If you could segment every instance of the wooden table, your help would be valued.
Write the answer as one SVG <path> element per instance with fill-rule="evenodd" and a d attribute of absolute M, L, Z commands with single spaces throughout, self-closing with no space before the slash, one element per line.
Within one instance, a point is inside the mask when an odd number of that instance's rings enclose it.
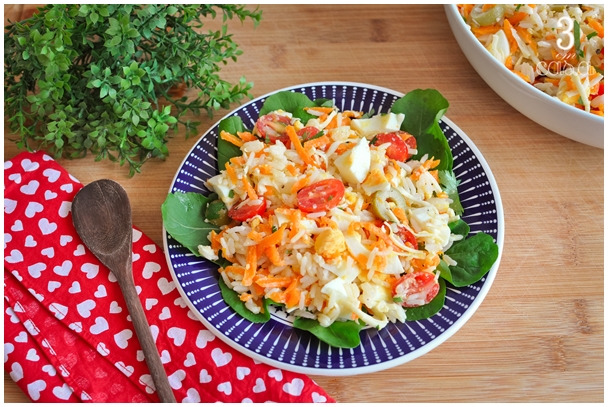
<path fill-rule="evenodd" d="M 294 84 L 333 80 L 365 82 L 404 92 L 417 88 L 436 88 L 451 102 L 447 114 L 477 145 L 492 169 L 502 196 L 505 216 L 505 242 L 501 265 L 491 290 L 475 314 L 453 337 L 427 354 L 404 365 L 376 373 L 341 378 L 317 376 L 313 378 L 340 402 L 603 402 L 604 398 L 604 334 L 603 257 L 604 151 L 574 142 L 539 126 L 513 109 L 485 84 L 464 57 L 449 28 L 442 6 L 435 5 L 415 6 L 291 6 L 265 5 L 262 24 L 254 31 L 251 22 L 230 24 L 235 40 L 244 52 L 237 63 L 228 64 L 221 72 L 225 79 L 235 81 L 242 75 L 255 82 L 254 97 Z M 92 158 L 58 161 L 84 184 L 103 177 L 117 180 L 127 189 L 133 206 L 133 222 L 161 246 L 161 206 L 174 175 L 183 158 L 197 140 L 179 135 L 169 141 L 170 158 L 145 164 L 143 173 L 127 179 L 127 168 L 107 162 L 94 163 Z M 5 402 L 28 400 L 5 373 Z M 14 157 L 19 152 L 5 134 L 5 160 Z M 201 133 L 226 113 L 222 111 L 212 120 L 202 115 Z"/>

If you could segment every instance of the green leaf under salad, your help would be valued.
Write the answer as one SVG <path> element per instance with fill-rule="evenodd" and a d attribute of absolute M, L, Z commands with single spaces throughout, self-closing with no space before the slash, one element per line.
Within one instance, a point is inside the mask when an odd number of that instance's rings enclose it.
<path fill-rule="evenodd" d="M 305 111 L 303 107 L 314 107 L 318 105 L 302 93 L 287 91 L 282 91 L 269 96 L 266 100 L 259 113 L 260 117 L 276 110 L 281 110 L 292 113 L 294 117 L 300 118 L 303 123 L 307 123 L 311 119 L 315 118 L 316 116 L 310 114 Z"/>
<path fill-rule="evenodd" d="M 461 204 L 457 187 L 460 182 L 457 179 L 453 171 L 441 170 L 438 173 L 440 183 L 444 192 L 448 194 L 449 198 L 453 201 L 450 206 L 454 211 L 456 215 L 463 215 L 464 210 Z"/>
<path fill-rule="evenodd" d="M 192 192 L 184 193 L 177 192 L 168 194 L 161 208 L 162 215 L 165 229 L 173 238 L 196 255 L 200 256 L 198 249 L 198 245 L 209 245 L 208 235 L 212 230 L 219 231 L 219 226 L 208 223 L 204 221 L 204 215 L 208 204 L 211 200 L 203 195 Z"/>
<path fill-rule="evenodd" d="M 450 222 L 448 225 L 451 231 L 451 233 L 458 235 L 462 235 L 464 240 L 470 231 L 470 227 L 469 226 L 466 222 L 461 219 L 456 220 L 458 221 Z"/>
<path fill-rule="evenodd" d="M 400 128 L 416 137 L 418 153 L 413 158 L 418 159 L 425 154 L 441 161 L 437 169 L 451 171 L 453 163 L 453 157 L 448 142 L 439 125 L 438 122 L 444 114 L 449 106 L 448 102 L 437 90 L 431 89 L 418 89 L 408 93 L 393 104 L 391 111 L 396 114 L 403 113 L 405 118 Z"/>
<path fill-rule="evenodd" d="M 232 116 L 220 121 L 218 128 L 218 166 L 220 171 L 224 169 L 226 164 L 231 158 L 238 157 L 242 155 L 240 148 L 233 144 L 221 138 L 220 135 L 222 131 L 226 131 L 226 132 L 236 136 L 238 132 L 243 132 L 246 130 L 241 118 L 238 116 Z"/>
<path fill-rule="evenodd" d="M 456 262 L 458 265 L 449 267 L 451 274 L 451 280 L 447 280 L 457 287 L 461 287 L 476 283 L 488 272 L 498 257 L 498 246 L 490 235 L 480 232 L 470 238 L 456 242 L 445 253 Z"/>
<path fill-rule="evenodd" d="M 440 288 L 437 294 L 433 300 L 427 304 L 422 306 L 410 308 L 406 308 L 406 321 L 412 321 L 426 319 L 433 316 L 443 308 L 445 302 L 446 286 L 445 282 L 443 278 L 439 278 L 439 284 Z"/>
<path fill-rule="evenodd" d="M 238 293 L 227 286 L 221 276 L 220 276 L 218 281 L 223 299 L 235 312 L 250 322 L 259 323 L 267 322 L 270 318 L 270 314 L 268 308 L 268 304 L 265 299 L 263 303 L 263 311 L 257 314 L 250 311 L 240 299 Z"/>
<path fill-rule="evenodd" d="M 359 333 L 362 327 L 360 324 L 354 321 L 336 321 L 327 327 L 322 327 L 317 320 L 313 320 L 305 318 L 297 318 L 292 325 L 296 328 L 311 332 L 316 337 L 322 341 L 334 347 L 347 348 L 352 348 L 357 347 L 360 343 L 360 338 Z"/>

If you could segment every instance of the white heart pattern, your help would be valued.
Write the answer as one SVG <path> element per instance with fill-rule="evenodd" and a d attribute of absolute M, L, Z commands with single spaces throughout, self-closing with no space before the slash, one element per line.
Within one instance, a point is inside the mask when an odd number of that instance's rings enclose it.
<path fill-rule="evenodd" d="M 103 285 L 99 285 L 96 292 L 94 294 L 95 297 L 98 298 L 102 298 L 107 296 L 107 292 L 105 286 Z"/>
<path fill-rule="evenodd" d="M 52 391 L 54 395 L 58 398 L 62 400 L 68 400 L 73 392 L 71 388 L 69 387 L 67 383 L 65 383 L 61 386 L 54 387 Z"/>
<path fill-rule="evenodd" d="M 24 194 L 29 195 L 34 195 L 38 189 L 40 185 L 40 183 L 39 182 L 35 180 L 31 180 L 29 183 L 24 185 L 20 187 L 20 191 Z"/>
<path fill-rule="evenodd" d="M 255 384 L 255 385 L 252 390 L 253 390 L 254 393 L 260 393 L 266 390 L 266 388 L 264 380 L 261 378 L 257 378 Z"/>
<path fill-rule="evenodd" d="M 145 279 L 149 279 L 152 277 L 153 273 L 160 271 L 161 269 L 160 265 L 154 262 L 147 262 L 144 267 L 142 274 Z"/>
<path fill-rule="evenodd" d="M 27 389 L 28 393 L 33 401 L 35 401 L 39 400 L 40 396 L 40 392 L 46 389 L 46 382 L 43 380 L 37 380 L 27 385 Z"/>
<path fill-rule="evenodd" d="M 328 399 L 324 396 L 316 392 L 313 392 L 311 396 L 314 403 L 325 403 L 327 400 Z"/>
<path fill-rule="evenodd" d="M 211 356 L 217 367 L 220 367 L 226 365 L 232 360 L 232 356 L 231 353 L 227 352 L 224 353 L 220 348 L 216 348 L 211 352 Z"/>
<path fill-rule="evenodd" d="M 56 170 L 51 168 L 48 168 L 43 171 L 43 175 L 49 179 L 47 180 L 51 183 L 55 183 L 61 174 L 60 172 Z"/>
<path fill-rule="evenodd" d="M 54 273 L 61 276 L 68 276 L 72 268 L 72 262 L 68 260 L 65 260 L 62 264 L 61 266 L 55 266 L 53 269 Z"/>
<path fill-rule="evenodd" d="M 34 247 L 38 244 L 37 243 L 31 235 L 28 235 L 26 238 L 25 243 L 25 247 Z"/>
<path fill-rule="evenodd" d="M 65 306 L 61 304 L 57 303 L 53 303 L 49 305 L 49 310 L 54 313 L 55 317 L 61 320 L 62 319 L 66 316 L 68 312 L 68 308 Z"/>
<path fill-rule="evenodd" d="M 138 242 L 142 235 L 142 232 L 136 229 L 132 229 L 132 241 L 133 243 Z"/>
<path fill-rule="evenodd" d="M 122 309 L 118 304 L 118 302 L 114 301 L 112 301 L 110 305 L 110 313 L 113 314 L 121 313 Z"/>
<path fill-rule="evenodd" d="M 145 375 L 140 376 L 139 381 L 142 384 L 146 386 L 146 392 L 150 394 L 151 394 L 156 390 L 152 379 L 151 375 L 147 374 L 143 374 Z"/>
<path fill-rule="evenodd" d="M 60 244 L 62 247 L 73 240 L 73 237 L 69 235 L 62 235 L 60 238 Z"/>
<path fill-rule="evenodd" d="M 147 300 L 146 298 L 145 304 L 146 310 L 150 310 L 152 307 L 158 303 L 158 300 L 154 298 L 148 298 Z"/>
<path fill-rule="evenodd" d="M 18 335 L 18 336 L 14 338 L 15 342 L 23 343 L 27 342 L 27 334 L 25 331 L 21 331 Z"/>
<path fill-rule="evenodd" d="M 10 234 L 6 233 L 4 233 L 4 249 L 6 249 L 8 243 L 12 241 L 12 236 Z M 27 245 L 27 237 L 26 239 L 26 247 Z M 32 236 L 27 236 L 30 237 Z"/>
<path fill-rule="evenodd" d="M 197 390 L 193 388 L 191 388 L 187 390 L 187 395 L 188 396 L 183 399 L 182 398 L 182 403 L 200 403 L 201 399 L 199 394 Z"/>
<path fill-rule="evenodd" d="M 65 218 L 68 216 L 71 210 L 72 202 L 64 201 L 60 206 L 58 213 L 60 217 Z"/>
<path fill-rule="evenodd" d="M 88 279 L 92 279 L 96 277 L 99 271 L 99 266 L 95 264 L 89 263 L 84 263 L 81 267 L 81 271 L 86 273 L 86 275 Z"/>
<path fill-rule="evenodd" d="M 169 281 L 165 278 L 163 277 L 158 280 L 157 285 L 161 291 L 163 295 L 165 295 L 169 293 L 175 289 L 175 282 L 173 281 Z"/>
<path fill-rule="evenodd" d="M 53 233 L 57 228 L 57 224 L 53 222 L 49 222 L 48 218 L 43 218 L 39 220 L 38 225 L 43 235 L 47 235 Z"/>
<path fill-rule="evenodd" d="M 126 349 L 128 345 L 128 340 L 132 338 L 133 334 L 133 333 L 130 329 L 126 329 L 114 335 L 114 339 L 118 347 L 122 349 Z"/>
<path fill-rule="evenodd" d="M 171 318 L 171 313 L 169 308 L 168 307 L 164 307 L 162 310 L 161 314 L 159 316 L 159 320 L 165 320 Z"/>
<path fill-rule="evenodd" d="M 251 371 L 248 367 L 237 367 L 236 371 L 238 380 L 242 380 L 248 375 L 252 372 Z"/>
<path fill-rule="evenodd" d="M 51 200 L 57 197 L 58 195 L 58 194 L 49 190 L 46 190 L 44 196 L 46 201 L 47 200 Z"/>
<path fill-rule="evenodd" d="M 164 364 L 168 363 L 172 360 L 170 355 L 168 351 L 167 350 L 163 350 L 161 353 L 160 358 L 162 363 Z"/>
<path fill-rule="evenodd" d="M 18 362 L 14 362 L 11 366 L 11 371 L 9 374 L 13 381 L 17 382 L 23 378 L 23 371 L 22 367 Z"/>
<path fill-rule="evenodd" d="M 38 162 L 34 162 L 29 159 L 24 159 L 21 163 L 21 167 L 22 167 L 24 171 L 29 172 L 33 171 L 39 168 L 40 164 Z"/>
<path fill-rule="evenodd" d="M 91 316 L 91 310 L 95 308 L 96 307 L 96 303 L 94 300 L 90 299 L 83 302 L 82 302 L 77 305 L 77 310 L 80 315 L 85 318 L 87 318 Z"/>
<path fill-rule="evenodd" d="M 176 390 L 180 389 L 182 386 L 182 381 L 185 379 L 186 375 L 185 371 L 181 369 L 179 369 L 168 377 L 169 383 L 172 388 Z"/>
<path fill-rule="evenodd" d="M 98 344 L 96 348 L 98 353 L 102 355 L 102 356 L 106 356 L 110 354 L 110 352 L 107 348 L 105 344 L 102 342 L 98 343 Z"/>
<path fill-rule="evenodd" d="M 55 281 L 49 281 L 48 284 L 47 288 L 49 292 L 53 292 L 62 285 L 60 284 L 62 283 Z"/>
<path fill-rule="evenodd" d="M 61 184 L 60 188 L 63 192 L 64 191 L 68 193 L 71 193 L 73 190 L 73 185 L 70 183 L 62 185 Z"/>
<path fill-rule="evenodd" d="M 200 330 L 198 334 L 196 341 L 196 346 L 201 349 L 205 348 L 207 345 L 207 343 L 212 341 L 216 338 L 215 337 L 210 331 L 206 330 Z"/>
<path fill-rule="evenodd" d="M 28 267 L 28 272 L 32 278 L 38 278 L 41 276 L 41 272 L 47 268 L 46 264 L 41 262 L 32 265 Z"/>
<path fill-rule="evenodd" d="M 69 325 L 69 328 L 78 333 L 81 333 L 83 329 L 82 324 L 81 322 L 74 322 Z"/>
<path fill-rule="evenodd" d="M 109 329 L 109 327 L 108 323 L 106 319 L 102 317 L 97 317 L 95 320 L 96 324 L 90 327 L 90 332 L 95 335 L 97 335 Z"/>
<path fill-rule="evenodd" d="M 196 364 L 196 361 L 193 353 L 192 352 L 188 352 L 186 360 L 184 362 L 184 366 L 186 367 L 190 367 Z"/>
<path fill-rule="evenodd" d="M 283 379 L 283 375 L 281 370 L 277 369 L 273 369 L 268 372 L 268 376 L 275 379 L 276 381 L 280 381 Z"/>
<path fill-rule="evenodd" d="M 12 264 L 22 262 L 24 258 L 23 257 L 22 253 L 18 250 L 16 249 L 12 249 L 10 255 L 5 257 L 5 259 L 7 262 Z"/>
<path fill-rule="evenodd" d="M 31 218 L 32 218 L 38 213 L 42 212 L 45 208 L 39 203 L 35 202 L 31 201 L 33 202 L 29 202 L 25 212 L 26 217 Z"/>
<path fill-rule="evenodd" d="M 148 252 L 151 253 L 155 253 L 157 249 L 157 246 L 154 244 L 149 244 L 144 246 L 143 245 L 143 250 Z"/>
<path fill-rule="evenodd" d="M 48 374 L 50 376 L 55 376 L 57 372 L 54 366 L 50 365 L 44 365 L 42 368 L 42 370 Z"/>
<path fill-rule="evenodd" d="M 217 386 L 217 390 L 226 394 L 227 395 L 233 394 L 232 393 L 232 386 L 230 382 L 228 381 L 226 382 L 221 383 Z"/>
<path fill-rule="evenodd" d="M 125 365 L 124 362 L 120 361 L 114 364 L 117 368 L 123 372 L 127 377 L 130 377 L 133 373 L 134 372 L 134 368 L 131 366 Z"/>
<path fill-rule="evenodd" d="M 10 214 L 15 210 L 17 203 L 17 201 L 12 199 L 4 198 L 4 211 L 6 214 Z"/>
<path fill-rule="evenodd" d="M 50 248 L 43 249 L 41 252 L 41 254 L 49 258 L 53 258 L 54 256 L 54 248 L 52 247 L 48 247 Z"/>
<path fill-rule="evenodd" d="M 72 285 L 68 290 L 69 293 L 74 294 L 81 292 L 81 290 L 79 282 L 75 281 L 72 284 Z"/>
<path fill-rule="evenodd" d="M 37 362 L 40 360 L 40 356 L 39 356 L 34 348 L 30 348 L 32 349 L 29 349 L 26 356 L 26 360 L 31 360 L 29 361 Z"/>
<path fill-rule="evenodd" d="M 175 347 L 176 346 L 180 346 L 184 343 L 186 334 L 186 330 L 181 328 L 173 327 L 168 330 L 167 335 L 170 338 L 174 340 Z"/>
<path fill-rule="evenodd" d="M 18 173 L 14 173 L 10 175 L 9 175 L 8 179 L 15 182 L 16 184 L 20 184 L 22 179 L 21 176 L 22 175 Z"/>
<path fill-rule="evenodd" d="M 284 391 L 289 394 L 295 396 L 300 396 L 304 387 L 304 382 L 302 379 L 298 378 L 294 378 L 291 382 L 285 383 L 283 386 L 283 391 Z"/>
<path fill-rule="evenodd" d="M 23 225 L 23 224 L 20 220 L 16 220 L 14 224 L 11 226 L 11 230 L 15 232 L 22 231 L 24 230 Z"/>
<path fill-rule="evenodd" d="M 8 355 L 14 351 L 14 345 L 11 343 L 7 342 L 5 343 L 4 344 L 4 362 L 5 364 L 8 360 Z"/>
<path fill-rule="evenodd" d="M 199 382 L 202 383 L 209 383 L 212 379 L 212 377 L 211 377 L 206 369 L 202 369 L 200 372 L 199 378 Z"/>
<path fill-rule="evenodd" d="M 74 256 L 80 256 L 85 254 L 86 252 L 84 246 L 85 245 L 79 244 L 77 247 L 77 248 L 73 253 Z"/>

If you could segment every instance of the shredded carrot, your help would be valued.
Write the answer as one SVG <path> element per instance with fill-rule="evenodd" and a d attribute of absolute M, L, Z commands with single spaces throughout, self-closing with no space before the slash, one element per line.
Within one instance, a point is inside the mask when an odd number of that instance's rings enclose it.
<path fill-rule="evenodd" d="M 296 167 L 292 164 L 287 164 L 286 167 L 287 171 L 293 176 L 297 174 L 298 172 Z"/>
<path fill-rule="evenodd" d="M 248 293 L 242 293 L 239 297 L 239 298 L 242 302 L 246 302 L 250 299 L 252 298 L 252 294 Z"/>
<path fill-rule="evenodd" d="M 226 172 L 227 174 L 233 184 L 236 184 L 237 182 L 237 176 L 235 171 L 229 163 L 228 162 L 225 164 Z"/>
<path fill-rule="evenodd" d="M 288 236 L 290 240 L 291 239 L 297 235 L 299 233 L 300 229 L 301 212 L 300 210 L 292 210 L 289 215 L 291 223 L 291 229 Z"/>
<path fill-rule="evenodd" d="M 228 273 L 232 273 L 240 275 L 244 275 L 245 271 L 245 268 L 239 265 L 232 265 L 224 268 L 224 271 Z"/>
<path fill-rule="evenodd" d="M 323 122 L 328 118 L 328 114 L 325 113 L 319 117 L 319 121 L 322 122 Z"/>
<path fill-rule="evenodd" d="M 315 164 L 311 157 L 308 153 L 302 146 L 293 126 L 289 126 L 286 128 L 286 132 L 295 148 L 298 154 L 306 164 L 311 165 L 315 165 Z"/>
<path fill-rule="evenodd" d="M 276 292 L 272 292 L 272 293 L 267 295 L 267 299 L 268 298 L 275 302 L 283 304 L 286 302 L 286 296 L 284 291 L 277 291 Z"/>
<path fill-rule="evenodd" d="M 243 141 L 237 137 L 227 132 L 222 130 L 220 134 L 221 139 L 225 140 L 237 146 L 238 147 L 242 147 L 243 143 Z"/>
<path fill-rule="evenodd" d="M 342 112 L 342 116 L 344 117 L 353 118 L 361 118 L 362 116 L 362 112 L 358 111 L 349 111 L 351 110 Z"/>
<path fill-rule="evenodd" d="M 594 114 L 599 116 L 604 117 L 604 113 L 603 110 L 599 110 L 599 109 L 597 110 L 593 109 L 589 111 Z"/>
<path fill-rule="evenodd" d="M 265 251 L 265 253 L 273 265 L 278 266 L 282 266 L 285 264 L 284 263 L 275 245 L 269 245 L 271 246 L 266 246 Z"/>
<path fill-rule="evenodd" d="M 308 185 L 310 179 L 309 177 L 305 177 L 300 179 L 294 183 L 291 189 L 291 193 L 294 194 L 295 194 L 301 189 Z"/>
<path fill-rule="evenodd" d="M 249 199 L 253 200 L 257 200 L 258 196 L 254 189 L 249 182 L 246 176 L 243 176 L 240 178 L 244 188 L 247 193 Z"/>
<path fill-rule="evenodd" d="M 604 27 L 596 20 L 592 18 L 587 18 L 587 21 L 589 25 L 590 26 L 597 32 L 599 37 L 602 38 L 604 38 Z"/>
<path fill-rule="evenodd" d="M 223 232 L 223 231 L 218 234 L 215 231 L 211 231 L 210 236 L 211 246 L 215 253 L 216 253 L 220 250 L 221 246 L 220 239 Z"/>
<path fill-rule="evenodd" d="M 407 223 L 407 217 L 405 212 L 402 208 L 398 207 L 394 207 L 396 208 L 392 208 L 392 211 L 395 215 L 399 221 Z"/>
<path fill-rule="evenodd" d="M 238 137 L 244 142 L 254 141 L 258 139 L 250 132 L 237 132 Z"/>
<path fill-rule="evenodd" d="M 272 173 L 272 168 L 270 165 L 266 164 L 262 164 L 255 166 L 252 170 L 258 169 L 258 171 L 263 175 L 271 175 Z"/>
<path fill-rule="evenodd" d="M 529 44 L 528 44 L 533 51 L 536 56 L 538 56 L 538 47 L 536 41 L 532 40 L 531 40 Z"/>
<path fill-rule="evenodd" d="M 434 177 L 437 182 L 439 182 L 438 174 L 438 170 L 433 170 L 428 172 Z"/>
<path fill-rule="evenodd" d="M 297 288 L 299 283 L 299 279 L 295 278 L 285 291 L 286 300 L 285 305 L 288 307 L 293 307 L 299 304 L 300 298 L 300 290 Z"/>
<path fill-rule="evenodd" d="M 304 107 L 303 109 L 307 111 L 312 110 L 322 113 L 326 113 L 327 114 L 332 113 L 334 109 L 331 107 L 320 107 L 314 106 L 316 107 Z"/>
<path fill-rule="evenodd" d="M 280 277 L 260 276 L 256 276 L 254 280 L 256 284 L 263 288 L 281 288 L 288 287 L 292 283 L 293 279 L 289 277 Z"/>
<path fill-rule="evenodd" d="M 236 166 L 241 165 L 241 166 L 245 164 L 245 160 L 243 156 L 238 156 L 240 157 L 234 157 L 230 158 L 230 163 Z"/>
<path fill-rule="evenodd" d="M 331 140 L 328 136 L 324 135 L 320 137 L 318 137 L 318 138 L 306 141 L 303 146 L 307 150 L 311 150 L 312 148 L 316 148 L 323 147 L 330 143 L 332 141 Z"/>
<path fill-rule="evenodd" d="M 495 6 L 495 4 L 484 4 L 482 8 L 482 12 L 486 12 L 487 11 Z"/>
<path fill-rule="evenodd" d="M 490 34 L 494 34 L 499 31 L 501 27 L 497 25 L 493 25 L 491 26 L 479 27 L 475 27 L 471 28 L 472 32 L 478 37 L 484 35 Z"/>
<path fill-rule="evenodd" d="M 527 75 L 521 73 L 521 72 L 513 70 L 510 71 L 517 75 L 521 78 L 527 82 L 530 82 L 530 80 Z"/>
<path fill-rule="evenodd" d="M 530 32 L 526 29 L 518 26 L 519 27 L 515 27 L 516 32 L 517 32 L 522 39 L 523 39 L 526 44 L 529 44 L 532 40 L 532 36 Z"/>
<path fill-rule="evenodd" d="M 576 88 L 576 86 L 572 80 L 570 76 L 567 75 L 563 77 L 563 79 L 566 83 L 570 91 L 571 90 L 575 90 Z"/>
<path fill-rule="evenodd" d="M 462 9 L 464 18 L 467 18 L 471 12 L 474 6 L 473 4 L 465 4 L 467 5 L 463 5 Z"/>
<path fill-rule="evenodd" d="M 548 40 L 556 39 L 556 36 L 552 34 L 548 34 L 550 35 L 546 35 L 545 39 Z"/>
<path fill-rule="evenodd" d="M 256 247 L 254 246 L 249 246 L 247 252 L 246 262 L 246 266 L 244 274 L 242 281 L 242 285 L 247 286 L 251 285 L 253 281 L 253 277 L 255 276 L 257 269 L 257 261 L 258 257 Z"/>
<path fill-rule="evenodd" d="M 508 18 L 508 20 L 512 25 L 516 25 L 524 19 L 528 14 L 522 11 L 523 12 L 518 12 L 513 15 L 512 17 Z"/>
<path fill-rule="evenodd" d="M 258 253 L 263 253 L 266 249 L 268 247 L 276 245 L 280 243 L 283 237 L 283 233 L 287 227 L 287 223 L 284 223 L 277 231 L 263 238 L 263 240 L 257 245 Z"/>
<path fill-rule="evenodd" d="M 377 226 L 370 222 L 362 222 L 361 224 L 363 228 L 367 230 L 371 233 L 378 237 L 377 238 L 382 240 L 386 245 L 391 247 L 395 250 L 401 251 L 401 249 L 397 247 L 386 232 L 382 228 Z"/>
<path fill-rule="evenodd" d="M 344 143 L 339 145 L 335 152 L 338 155 L 340 155 L 356 146 L 356 143 Z"/>
<path fill-rule="evenodd" d="M 505 63 L 505 67 L 506 67 L 511 70 L 512 70 L 514 66 L 513 67 L 512 57 L 510 55 L 506 58 Z"/>
<path fill-rule="evenodd" d="M 257 296 L 259 296 L 264 294 L 264 289 L 254 282 L 249 286 L 251 293 Z M 265 269 L 260 269 L 260 273 L 261 272 Z"/>
<path fill-rule="evenodd" d="M 336 114 L 332 119 L 329 124 L 325 127 L 325 130 L 329 130 L 338 127 L 338 115 Z"/>

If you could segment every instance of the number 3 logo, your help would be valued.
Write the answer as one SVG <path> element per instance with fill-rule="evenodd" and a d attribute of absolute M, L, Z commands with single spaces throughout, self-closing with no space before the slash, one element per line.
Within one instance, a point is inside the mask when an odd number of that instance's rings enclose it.
<path fill-rule="evenodd" d="M 569 50 L 574 44 L 574 36 L 572 32 L 573 28 L 573 21 L 571 17 L 562 16 L 558 21 L 557 28 L 559 29 L 565 26 L 565 30 L 561 32 L 566 34 L 568 39 L 567 45 L 563 45 L 563 38 L 558 38 L 556 42 L 558 47 L 563 50 Z"/>

